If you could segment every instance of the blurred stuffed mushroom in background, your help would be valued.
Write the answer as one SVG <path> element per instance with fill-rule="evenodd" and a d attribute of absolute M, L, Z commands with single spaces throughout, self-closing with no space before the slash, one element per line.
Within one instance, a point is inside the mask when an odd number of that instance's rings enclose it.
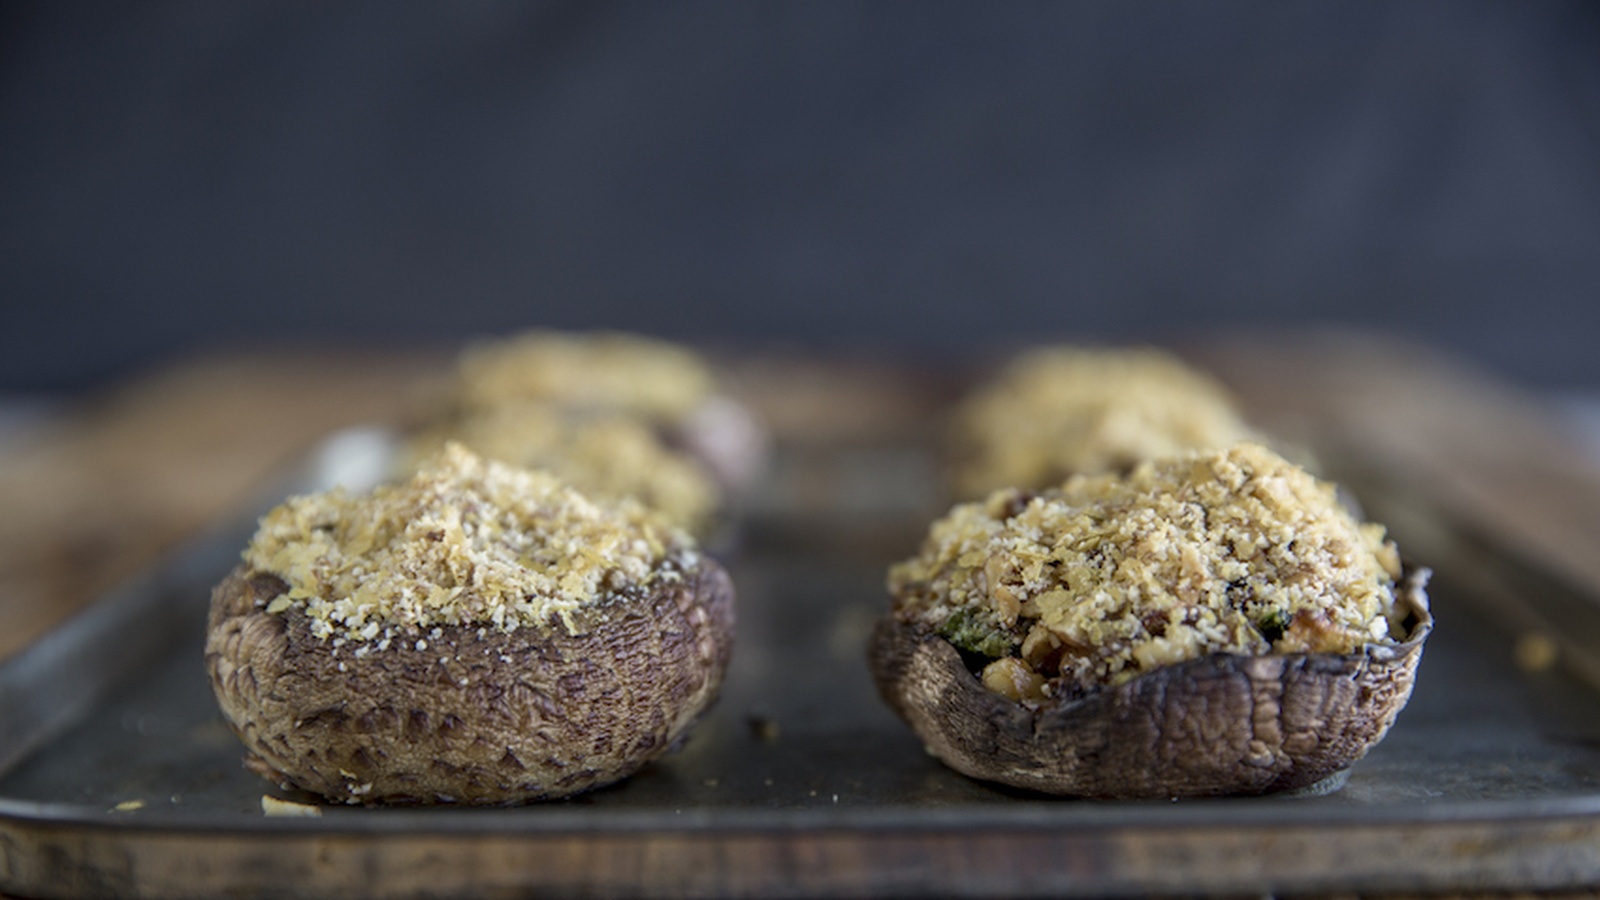
<path fill-rule="evenodd" d="M 960 500 L 978 499 L 1001 487 L 1044 488 L 1072 476 L 1127 471 L 1140 462 L 1195 450 L 1220 450 L 1244 440 L 1263 440 L 1242 418 L 1231 396 L 1221 384 L 1170 354 L 1154 348 L 1106 348 L 1047 346 L 1025 351 L 962 398 L 951 419 L 948 442 L 950 491 Z"/>
<path fill-rule="evenodd" d="M 766 434 L 751 413 L 721 390 L 714 367 L 690 348 L 652 338 L 620 333 L 573 333 L 535 331 L 471 345 L 461 353 L 441 411 L 411 437 L 398 462 L 405 473 L 449 441 L 461 442 L 480 454 L 516 466 L 551 471 L 585 493 L 598 498 L 634 497 L 703 541 L 727 538 L 740 498 L 760 472 L 766 457 Z"/>
<path fill-rule="evenodd" d="M 750 411 L 729 396 L 715 367 L 702 355 L 685 346 L 650 337 L 614 332 L 578 333 L 534 331 L 470 346 L 460 357 L 454 403 L 463 415 L 523 402 L 545 404 L 577 417 L 608 414 L 628 417 L 653 427 L 668 446 L 690 453 L 726 490 L 743 490 L 757 476 L 765 459 L 766 435 Z"/>
<path fill-rule="evenodd" d="M 413 436 L 401 461 L 407 472 L 454 440 L 486 457 L 525 468 L 549 471 L 594 499 L 618 500 L 630 496 L 704 541 L 726 514 L 724 490 L 705 465 L 686 452 L 669 446 L 648 423 L 618 413 L 573 414 L 546 403 L 520 401 L 473 411 Z"/>

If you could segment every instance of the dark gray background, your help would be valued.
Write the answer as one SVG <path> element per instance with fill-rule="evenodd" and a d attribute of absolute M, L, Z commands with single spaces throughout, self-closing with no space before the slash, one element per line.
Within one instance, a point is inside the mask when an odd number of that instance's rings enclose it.
<path fill-rule="evenodd" d="M 73 389 L 179 354 L 220 345 L 426 343 L 533 325 L 629 327 L 682 338 L 927 354 L 1027 339 L 1163 339 L 1244 325 L 1357 324 L 1430 339 L 1532 384 L 1600 384 L 1600 3 L 1252 3 L 387 3 L 6 3 L 0 12 L 0 389 Z"/>

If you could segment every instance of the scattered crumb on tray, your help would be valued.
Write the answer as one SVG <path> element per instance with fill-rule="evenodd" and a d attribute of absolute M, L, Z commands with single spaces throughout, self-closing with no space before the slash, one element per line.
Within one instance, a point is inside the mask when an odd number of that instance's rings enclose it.
<path fill-rule="evenodd" d="M 264 794 L 261 798 L 261 808 L 264 815 L 271 817 L 322 817 L 322 807 L 312 804 L 307 804 L 284 800 Z"/>
<path fill-rule="evenodd" d="M 749 715 L 746 720 L 752 738 L 764 743 L 775 743 L 781 735 L 781 728 L 777 721 L 764 715 Z"/>
<path fill-rule="evenodd" d="M 1537 673 L 1548 671 L 1557 663 L 1559 656 L 1559 646 L 1546 634 L 1534 632 L 1522 634 L 1516 641 L 1513 648 L 1513 657 L 1516 664 L 1521 670 L 1530 673 Z"/>

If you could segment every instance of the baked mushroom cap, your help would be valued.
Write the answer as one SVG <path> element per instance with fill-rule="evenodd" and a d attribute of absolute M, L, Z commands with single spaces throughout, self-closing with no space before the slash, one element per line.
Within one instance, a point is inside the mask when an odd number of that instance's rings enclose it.
<path fill-rule="evenodd" d="M 512 803 L 565 796 L 623 778 L 672 747 L 714 699 L 730 657 L 734 629 L 733 590 L 726 571 L 634 504 L 609 507 L 591 503 L 550 476 L 486 462 L 455 444 L 405 485 L 385 486 L 361 499 L 335 494 L 293 499 L 265 518 L 241 565 L 214 589 L 204 659 L 222 711 L 249 751 L 249 767 L 281 784 L 349 803 Z"/>
<path fill-rule="evenodd" d="M 887 617 L 878 624 L 870 645 L 870 665 L 882 696 L 944 764 L 970 777 L 1053 794 L 1124 799 L 1194 797 L 1275 792 L 1309 787 L 1349 767 L 1383 737 L 1408 699 L 1432 620 L 1425 592 L 1427 569 L 1408 574 L 1396 602 L 1406 611 L 1407 637 L 1398 643 L 1372 643 L 1351 654 L 1212 655 L 1157 669 L 1075 699 L 1026 706 L 985 688 L 953 645 L 925 625 Z"/>
<path fill-rule="evenodd" d="M 870 658 L 882 693 L 940 757 L 966 774 L 1057 793 L 1134 797 L 1245 793 L 1305 787 L 1347 766 L 1383 734 L 1406 699 L 1429 622 L 1422 574 L 1409 577 L 1381 525 L 1359 522 L 1339 503 L 1336 489 L 1259 445 L 1246 442 L 1216 453 L 1196 453 L 1143 463 L 1126 475 L 1079 476 L 1049 491 L 1001 490 L 981 503 L 959 504 L 933 526 L 917 555 L 889 569 L 894 608 L 875 636 Z"/>
<path fill-rule="evenodd" d="M 471 626 L 441 626 L 416 639 L 398 640 L 357 658 L 312 635 L 309 617 L 299 609 L 269 615 L 264 609 L 286 586 L 276 576 L 239 567 L 214 589 L 204 659 L 223 713 L 250 753 L 248 766 L 274 782 L 347 803 L 504 804 L 563 797 L 623 779 L 671 748 L 713 701 L 731 655 L 734 622 L 732 585 L 724 569 L 703 556 L 696 568 L 637 597 L 620 599 L 598 609 L 581 631 L 521 629 L 508 633 Z"/>

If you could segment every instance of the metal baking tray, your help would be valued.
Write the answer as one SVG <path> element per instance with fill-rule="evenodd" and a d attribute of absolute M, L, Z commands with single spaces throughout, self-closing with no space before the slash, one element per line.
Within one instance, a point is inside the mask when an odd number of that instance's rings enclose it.
<path fill-rule="evenodd" d="M 1349 468 L 1373 518 L 1391 517 L 1401 546 L 1438 573 L 1432 589 L 1437 620 L 1412 701 L 1390 734 L 1332 794 L 1130 804 L 1049 798 L 988 786 L 941 767 L 878 699 L 863 662 L 869 624 L 886 606 L 884 566 L 912 551 L 937 503 L 936 467 L 925 445 L 881 443 L 780 447 L 728 560 L 739 591 L 739 646 L 721 700 L 681 749 L 622 784 L 562 802 L 494 810 L 323 807 L 319 818 L 265 817 L 262 795 L 307 802 L 271 787 L 241 766 L 242 750 L 218 715 L 200 659 L 208 590 L 234 563 L 254 523 L 250 515 L 212 534 L 0 667 L 0 891 L 27 896 L 499 896 L 527 893 L 580 896 L 877 896 L 1255 894 L 1563 888 L 1600 883 L 1600 690 L 1578 667 L 1517 665 L 1516 637 L 1555 622 L 1580 637 L 1599 633 L 1600 604 L 1432 513 L 1420 500 Z M 356 431 L 332 439 L 291 486 L 303 488 L 370 480 L 385 447 L 383 435 Z"/>

